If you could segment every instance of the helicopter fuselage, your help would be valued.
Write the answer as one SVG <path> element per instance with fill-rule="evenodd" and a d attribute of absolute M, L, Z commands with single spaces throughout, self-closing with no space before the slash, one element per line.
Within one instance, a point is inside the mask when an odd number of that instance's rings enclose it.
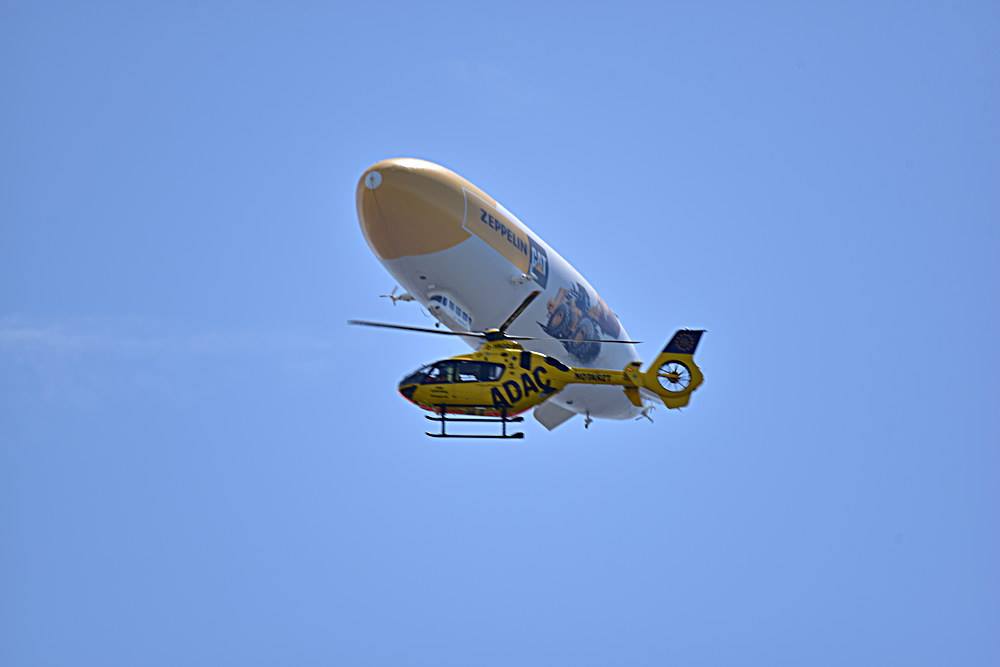
<path fill-rule="evenodd" d="M 460 355 L 429 364 L 403 379 L 398 387 L 402 396 L 425 410 L 442 413 L 494 416 L 502 414 L 513 417 L 554 397 L 569 385 L 611 385 L 636 390 L 642 384 L 638 377 L 639 362 L 633 362 L 622 371 L 586 368 L 572 368 L 553 357 L 524 349 L 522 345 L 513 341 L 486 342 L 476 352 Z M 630 400 L 625 392 L 622 399 Z"/>

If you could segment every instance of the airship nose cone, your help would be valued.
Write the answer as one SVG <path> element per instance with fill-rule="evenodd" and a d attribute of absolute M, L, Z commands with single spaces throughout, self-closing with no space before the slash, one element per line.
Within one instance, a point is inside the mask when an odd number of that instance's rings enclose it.
<path fill-rule="evenodd" d="M 470 235 L 463 226 L 465 213 L 465 189 L 481 192 L 455 173 L 441 166 L 422 160 L 406 158 L 383 160 L 373 165 L 362 174 L 357 187 L 356 196 L 359 221 L 368 243 L 380 258 L 387 259 L 431 253 L 449 248 L 467 239 Z"/>

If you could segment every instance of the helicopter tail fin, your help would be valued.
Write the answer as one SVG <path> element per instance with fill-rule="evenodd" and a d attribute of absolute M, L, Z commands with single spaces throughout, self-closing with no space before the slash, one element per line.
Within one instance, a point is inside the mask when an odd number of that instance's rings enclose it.
<path fill-rule="evenodd" d="M 667 408 L 678 408 L 686 406 L 690 399 L 690 394 L 703 383 L 703 374 L 694 360 L 694 355 L 704 330 L 681 329 L 676 332 L 661 352 L 641 375 L 642 386 L 660 397 Z"/>

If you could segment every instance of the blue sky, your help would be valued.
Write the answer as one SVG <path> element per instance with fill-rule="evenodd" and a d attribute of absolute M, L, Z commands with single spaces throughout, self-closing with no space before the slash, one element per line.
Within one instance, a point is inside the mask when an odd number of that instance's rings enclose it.
<path fill-rule="evenodd" d="M 0 180 L 0 662 L 6 665 L 802 665 L 992 665 L 1000 662 L 1000 446 L 998 329 L 1000 13 L 994 3 L 567 4 L 275 3 L 6 3 L 0 9 Z M 654 423 L 572 423 L 550 434 L 530 422 L 522 444 L 442 444 L 423 437 L 424 419 L 395 393 L 397 379 L 420 363 L 460 351 L 451 341 L 347 328 L 348 317 L 426 323 L 417 308 L 376 298 L 394 283 L 364 244 L 354 212 L 353 186 L 367 164 L 396 155 L 442 162 L 494 195 L 581 270 L 621 317 L 648 359 L 678 325 L 708 328 L 699 356 L 707 381 L 684 413 L 658 411 Z"/>

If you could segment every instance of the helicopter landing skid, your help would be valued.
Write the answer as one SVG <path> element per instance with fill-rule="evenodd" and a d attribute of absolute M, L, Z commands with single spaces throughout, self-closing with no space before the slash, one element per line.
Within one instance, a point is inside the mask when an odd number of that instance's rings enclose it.
<path fill-rule="evenodd" d="M 435 416 L 425 415 L 426 419 L 441 423 L 441 433 L 425 432 L 427 436 L 438 438 L 464 438 L 487 439 L 524 439 L 524 432 L 507 433 L 507 424 L 523 422 L 524 418 L 520 416 L 508 417 L 505 409 L 501 407 L 501 413 L 499 417 L 476 416 L 449 416 L 446 408 L 453 407 L 479 407 L 495 409 L 495 406 L 451 406 L 444 404 L 437 405 L 438 411 Z M 501 427 L 501 433 L 496 435 L 482 434 L 450 434 L 446 432 L 446 424 L 454 422 L 491 423 L 499 423 Z"/>

